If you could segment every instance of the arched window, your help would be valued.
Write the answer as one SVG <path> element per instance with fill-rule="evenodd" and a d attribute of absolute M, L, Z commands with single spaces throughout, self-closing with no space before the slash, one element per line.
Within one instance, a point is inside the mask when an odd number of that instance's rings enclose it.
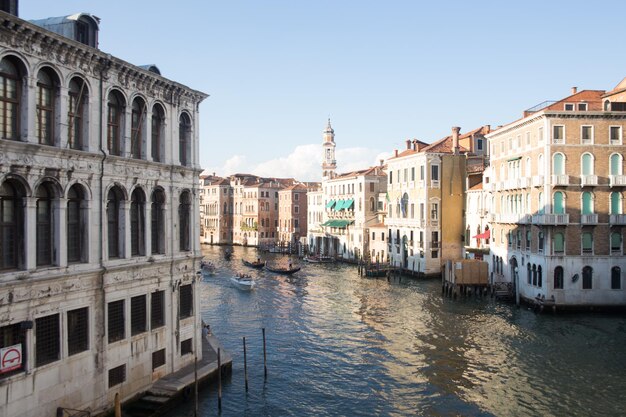
<path fill-rule="evenodd" d="M 86 212 L 87 208 L 83 188 L 75 183 L 68 191 L 67 214 L 67 260 L 71 263 L 87 261 L 86 251 L 88 239 L 87 235 L 89 228 L 85 226 L 87 225 Z"/>
<path fill-rule="evenodd" d="M 156 162 L 163 162 L 163 147 L 164 143 L 163 138 L 165 114 L 161 105 L 157 104 L 153 106 L 151 126 L 151 152 L 152 160 Z"/>
<path fill-rule="evenodd" d="M 526 158 L 525 169 L 525 176 L 529 178 L 531 178 L 533 173 L 532 170 L 532 161 L 530 157 L 528 157 Z"/>
<path fill-rule="evenodd" d="M 583 176 L 587 176 L 594 175 L 594 163 L 593 156 L 589 153 L 584 153 L 582 156 L 581 173 Z"/>
<path fill-rule="evenodd" d="M 538 207 L 537 212 L 540 214 L 544 214 L 545 212 L 545 208 L 543 196 L 543 192 L 539 192 L 538 197 Z"/>
<path fill-rule="evenodd" d="M 401 208 L 402 216 L 403 218 L 407 218 L 408 210 L 408 204 L 409 198 L 407 193 L 404 193 L 401 200 Z"/>
<path fill-rule="evenodd" d="M 18 182 L 14 180 L 6 180 L 0 187 L 0 269 L 3 270 L 20 268 L 24 266 L 24 205 L 25 191 L 22 185 Z"/>
<path fill-rule="evenodd" d="M 532 283 L 532 277 L 531 264 L 529 263 L 527 263 L 527 281 L 528 285 L 531 285 Z"/>
<path fill-rule="evenodd" d="M 35 133 L 40 144 L 50 145 L 54 145 L 54 135 L 55 105 L 58 87 L 54 73 L 50 69 L 46 68 L 39 71 L 37 78 L 37 86 L 35 128 Z"/>
<path fill-rule="evenodd" d="M 370 197 L 369 201 L 370 211 L 374 212 L 376 209 L 375 205 L 375 201 L 373 197 Z"/>
<path fill-rule="evenodd" d="M 582 215 L 586 215 L 593 214 L 594 209 L 593 206 L 593 196 L 591 192 L 583 192 L 581 196 L 581 201 L 582 199 L 581 206 L 581 213 Z"/>
<path fill-rule="evenodd" d="M 556 214 L 564 214 L 565 212 L 564 199 L 564 195 L 562 192 L 558 191 L 554 193 L 553 198 L 553 213 Z"/>
<path fill-rule="evenodd" d="M 544 249 L 544 234 L 541 230 L 538 234 L 538 251 L 539 253 L 543 253 Z"/>
<path fill-rule="evenodd" d="M 107 108 L 107 140 L 108 150 L 111 155 L 121 156 L 123 147 L 122 141 L 123 135 L 124 110 L 125 102 L 121 94 L 116 91 L 109 92 Z"/>
<path fill-rule="evenodd" d="M 621 194 L 618 192 L 611 192 L 610 197 L 610 214 L 622 214 L 622 201 Z"/>
<path fill-rule="evenodd" d="M 592 289 L 592 285 L 593 271 L 592 267 L 588 266 L 584 266 L 582 270 L 582 288 L 585 289 Z"/>
<path fill-rule="evenodd" d="M 89 102 L 86 84 L 81 78 L 75 77 L 70 82 L 69 86 L 68 109 L 68 141 L 70 149 L 84 150 L 84 139 L 89 137 L 86 126 L 88 125 L 88 104 Z"/>
<path fill-rule="evenodd" d="M 23 75 L 17 65 L 9 58 L 3 58 L 0 62 L 0 106 L 4 109 L 0 113 L 0 136 L 5 139 L 17 140 L 20 134 L 19 129 L 19 123 L 21 115 L 21 82 Z"/>
<path fill-rule="evenodd" d="M 468 246 L 471 244 L 470 238 L 471 230 L 470 232 L 470 228 L 469 224 L 466 228 L 465 235 L 465 245 Z"/>
<path fill-rule="evenodd" d="M 593 234 L 590 232 L 584 232 L 581 234 L 582 248 L 582 253 L 585 254 L 589 254 L 593 253 Z"/>
<path fill-rule="evenodd" d="M 541 267 L 541 265 L 540 264 L 537 268 L 537 285 L 539 288 L 543 287 L 543 273 Z"/>
<path fill-rule="evenodd" d="M 187 190 L 180 194 L 179 213 L 179 229 L 180 251 L 187 251 L 191 249 L 190 233 L 191 221 L 190 223 L 191 207 L 191 203 L 190 194 Z"/>
<path fill-rule="evenodd" d="M 611 252 L 614 253 L 621 253 L 622 251 L 622 236 L 621 232 L 612 232 L 610 235 L 610 240 Z"/>
<path fill-rule="evenodd" d="M 106 208 L 107 214 L 107 227 L 108 255 L 109 259 L 121 258 L 124 257 L 123 248 L 124 234 L 122 216 L 122 202 L 124 198 L 122 191 L 119 187 L 115 186 L 108 191 L 107 198 L 107 204 Z"/>
<path fill-rule="evenodd" d="M 617 266 L 613 266 L 611 270 L 611 289 L 621 289 L 621 268 Z"/>
<path fill-rule="evenodd" d="M 553 175 L 564 175 L 565 173 L 565 158 L 563 154 L 561 153 L 555 153 L 553 156 Z"/>
<path fill-rule="evenodd" d="M 536 265 L 533 264 L 532 267 L 532 285 L 535 286 L 537 285 L 537 269 Z"/>
<path fill-rule="evenodd" d="M 141 189 L 137 188 L 131 194 L 130 218 L 131 232 L 131 256 L 141 256 L 145 255 L 145 197 L 144 193 Z"/>
<path fill-rule="evenodd" d="M 145 134 L 146 105 L 144 100 L 138 97 L 132 101 L 131 122 L 131 157 L 135 159 L 141 159 L 145 158 L 144 152 Z"/>
<path fill-rule="evenodd" d="M 180 116 L 179 125 L 179 160 L 182 166 L 187 166 L 190 164 L 191 138 L 191 120 L 188 114 L 184 113 Z"/>
<path fill-rule="evenodd" d="M 36 256 L 37 266 L 45 266 L 53 264 L 54 227 L 54 213 L 53 206 L 55 198 L 54 191 L 51 184 L 43 182 L 38 188 L 36 192 Z"/>
<path fill-rule="evenodd" d="M 559 232 L 553 234 L 553 250 L 554 254 L 563 254 L 564 252 L 564 237 L 563 233 Z"/>
<path fill-rule="evenodd" d="M 164 210 L 165 202 L 165 196 L 163 191 L 159 189 L 153 190 L 151 201 L 151 254 L 165 254 L 165 236 L 164 232 L 165 228 L 164 224 L 165 220 L 165 214 Z"/>
<path fill-rule="evenodd" d="M 538 170 L 537 168 L 538 175 L 543 176 L 544 174 L 544 161 L 543 154 L 539 154 L 538 157 Z"/>
<path fill-rule="evenodd" d="M 223 214 L 227 214 L 227 204 L 226 201 L 223 205 Z"/>
<path fill-rule="evenodd" d="M 553 286 L 554 284 L 554 289 L 563 289 L 564 281 L 564 271 L 562 267 L 561 266 L 557 266 L 554 271 L 554 281 Z"/>
<path fill-rule="evenodd" d="M 610 156 L 610 175 L 622 175 L 623 158 L 621 154 L 615 153 Z"/>

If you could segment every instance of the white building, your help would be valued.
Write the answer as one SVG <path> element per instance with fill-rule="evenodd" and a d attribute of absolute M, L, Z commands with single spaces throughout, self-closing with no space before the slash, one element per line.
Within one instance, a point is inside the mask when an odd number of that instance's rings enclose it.
<path fill-rule="evenodd" d="M 198 106 L 208 96 L 162 76 L 155 66 L 138 67 L 97 49 L 99 19 L 87 13 L 29 23 L 7 12 L 17 12 L 17 1 L 2 2 L 0 16 L 0 162 L 0 355 L 5 355 L 0 372 L 0 416 L 56 416 L 57 407 L 100 412 L 112 406 L 116 393 L 123 401 L 147 389 L 158 379 L 193 362 L 194 353 L 201 357 L 200 321 L 195 275 L 200 257 L 198 209 Z"/>

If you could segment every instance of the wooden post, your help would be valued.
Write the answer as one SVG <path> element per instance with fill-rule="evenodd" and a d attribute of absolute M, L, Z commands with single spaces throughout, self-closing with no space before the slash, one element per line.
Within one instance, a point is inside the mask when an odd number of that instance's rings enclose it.
<path fill-rule="evenodd" d="M 267 376 L 266 353 L 266 345 L 265 328 L 262 328 L 263 344 L 263 350 L 264 370 L 264 379 L 267 380 Z"/>
<path fill-rule="evenodd" d="M 121 417 L 121 404 L 120 400 L 119 393 L 117 393 L 116 392 L 114 401 L 115 407 L 115 417 Z"/>
<path fill-rule="evenodd" d="M 217 357 L 218 363 L 218 408 L 221 412 L 221 398 L 222 394 L 221 377 L 221 348 L 218 347 Z"/>
<path fill-rule="evenodd" d="M 243 342 L 244 362 L 244 371 L 245 385 L 245 389 L 247 393 L 248 391 L 248 382 L 247 363 L 247 358 L 246 343 L 246 339 L 247 338 L 243 337 Z"/>
<path fill-rule="evenodd" d="M 195 404 L 194 413 L 194 417 L 198 417 L 198 384 L 197 363 L 197 354 L 196 352 L 194 359 L 194 398 Z"/>

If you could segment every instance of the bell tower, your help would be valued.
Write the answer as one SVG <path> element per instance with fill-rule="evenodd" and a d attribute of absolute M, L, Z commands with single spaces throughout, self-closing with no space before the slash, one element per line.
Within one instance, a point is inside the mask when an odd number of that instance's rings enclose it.
<path fill-rule="evenodd" d="M 330 119 L 328 119 L 327 125 L 323 133 L 323 161 L 322 165 L 323 173 L 322 177 L 324 181 L 333 178 L 335 174 L 336 167 L 335 150 L 336 145 L 334 141 L 334 131 L 331 126 Z"/>

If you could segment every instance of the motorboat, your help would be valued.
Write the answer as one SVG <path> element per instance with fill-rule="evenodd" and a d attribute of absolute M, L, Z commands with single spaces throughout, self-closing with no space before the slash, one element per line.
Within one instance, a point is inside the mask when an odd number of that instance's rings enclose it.
<path fill-rule="evenodd" d="M 200 271 L 203 276 L 210 276 L 215 275 L 215 266 L 212 262 L 208 261 L 201 261 L 200 267 L 201 267 Z"/>
<path fill-rule="evenodd" d="M 256 269 L 260 269 L 264 267 L 265 263 L 263 262 L 259 259 L 258 258 L 256 262 L 250 262 L 242 259 L 242 262 L 245 266 L 250 267 Z"/>
<path fill-rule="evenodd" d="M 238 273 L 238 274 L 230 278 L 231 282 L 238 288 L 244 290 L 249 290 L 253 289 L 256 283 L 255 282 L 250 275 Z"/>
<path fill-rule="evenodd" d="M 289 275 L 293 274 L 297 272 L 302 268 L 300 267 L 294 267 L 293 268 L 291 264 L 289 264 L 288 268 L 284 268 L 270 267 L 266 261 L 265 265 L 265 269 L 271 272 L 272 272 L 280 274 Z"/>
<path fill-rule="evenodd" d="M 329 256 L 319 255 L 309 255 L 311 256 L 306 256 L 303 260 L 310 263 L 333 263 L 336 261 L 333 257 Z"/>

